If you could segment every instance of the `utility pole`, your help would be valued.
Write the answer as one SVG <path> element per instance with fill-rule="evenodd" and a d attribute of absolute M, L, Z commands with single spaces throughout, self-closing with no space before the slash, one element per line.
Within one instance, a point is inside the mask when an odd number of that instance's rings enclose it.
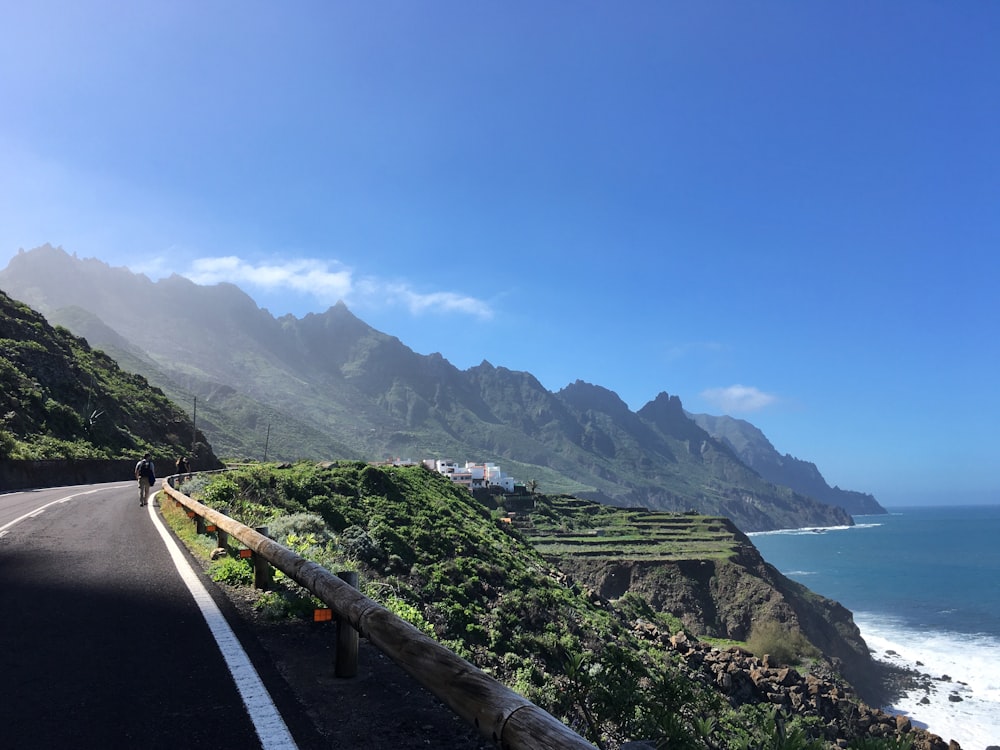
<path fill-rule="evenodd" d="M 195 448 L 196 443 L 197 439 L 197 429 L 196 425 L 197 415 L 197 396 L 194 396 L 193 418 L 192 422 L 193 428 L 192 441 L 192 445 L 191 449 L 192 459 L 194 458 Z"/>
<path fill-rule="evenodd" d="M 263 458 L 263 462 L 267 462 L 267 456 L 269 440 L 270 427 L 270 423 L 268 423 L 266 433 L 264 451 Z"/>

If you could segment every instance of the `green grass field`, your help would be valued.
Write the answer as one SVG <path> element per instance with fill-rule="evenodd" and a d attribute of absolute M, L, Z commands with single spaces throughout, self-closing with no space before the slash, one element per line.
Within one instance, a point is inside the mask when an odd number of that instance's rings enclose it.
<path fill-rule="evenodd" d="M 532 509 L 510 514 L 512 524 L 517 527 L 541 554 L 551 558 L 566 557 L 606 558 L 610 559 L 687 560 L 726 559 L 736 554 L 740 543 L 736 533 L 724 519 L 696 514 L 680 514 L 631 508 L 617 508 L 570 497 L 538 496 Z"/>

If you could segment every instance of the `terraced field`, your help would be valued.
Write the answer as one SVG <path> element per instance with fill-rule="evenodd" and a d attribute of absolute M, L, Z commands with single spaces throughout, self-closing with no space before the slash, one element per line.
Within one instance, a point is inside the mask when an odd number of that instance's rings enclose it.
<path fill-rule="evenodd" d="M 542 555 L 550 558 L 573 557 L 664 561 L 728 559 L 737 553 L 743 537 L 727 519 L 690 512 L 681 514 L 648 510 L 640 508 L 617 508 L 571 497 L 559 496 L 537 496 L 533 508 L 509 514 L 512 524 L 520 529 Z"/>

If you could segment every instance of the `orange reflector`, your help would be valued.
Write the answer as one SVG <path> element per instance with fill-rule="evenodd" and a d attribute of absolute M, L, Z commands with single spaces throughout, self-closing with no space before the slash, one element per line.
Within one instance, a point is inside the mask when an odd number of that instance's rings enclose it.
<path fill-rule="evenodd" d="M 314 622 L 332 621 L 332 610 L 325 608 L 318 608 L 314 610 Z"/>
<path fill-rule="evenodd" d="M 206 531 L 209 532 L 215 532 L 217 529 L 215 525 L 207 525 L 206 527 Z"/>
<path fill-rule="evenodd" d="M 190 511 L 190 510 L 187 512 L 187 516 L 190 518 L 194 518 L 195 515 L 194 511 Z"/>
<path fill-rule="evenodd" d="M 252 557 L 253 552 L 249 549 L 242 549 L 238 551 L 241 558 L 248 558 Z"/>

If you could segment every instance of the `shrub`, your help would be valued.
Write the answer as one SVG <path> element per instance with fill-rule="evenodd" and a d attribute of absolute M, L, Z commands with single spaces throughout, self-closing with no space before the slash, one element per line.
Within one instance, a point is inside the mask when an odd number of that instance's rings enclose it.
<path fill-rule="evenodd" d="M 268 619 L 274 620 L 283 619 L 286 615 L 285 599 L 276 591 L 267 591 L 261 593 L 252 607 Z"/>
<path fill-rule="evenodd" d="M 754 625 L 751 635 L 747 642 L 747 648 L 758 657 L 769 656 L 770 660 L 779 665 L 796 665 L 806 658 L 815 658 L 820 653 L 797 628 L 790 628 L 776 621 L 764 621 Z"/>
<path fill-rule="evenodd" d="M 382 602 L 385 607 L 402 619 L 408 622 L 426 635 L 433 637 L 435 635 L 433 626 L 428 622 L 420 610 L 413 605 L 396 596 L 391 595 Z"/>
<path fill-rule="evenodd" d="M 884 737 L 880 738 L 870 737 L 864 737 L 858 738 L 850 742 L 848 746 L 850 750 L 911 750 L 913 743 L 913 739 L 912 735 L 904 735 L 896 737 Z"/>
<path fill-rule="evenodd" d="M 232 585 L 252 585 L 254 581 L 254 575 L 249 561 L 238 558 L 223 557 L 209 565 L 208 574 L 213 581 L 226 583 Z"/>
<path fill-rule="evenodd" d="M 386 554 L 371 537 L 366 530 L 358 526 L 352 526 L 345 529 L 341 534 L 339 540 L 340 544 L 347 554 L 359 561 L 372 565 L 378 565 L 386 559 Z"/>
<path fill-rule="evenodd" d="M 756 748 L 760 750 L 822 750 L 825 746 L 823 742 L 810 736 L 810 727 L 816 728 L 816 717 L 808 718 L 788 713 L 777 706 L 762 704 L 745 704 L 734 711 L 725 713 L 722 717 L 721 733 L 728 739 L 728 746 L 738 750 L 745 748 Z"/>
<path fill-rule="evenodd" d="M 318 545 L 325 545 L 332 537 L 332 533 L 322 517 L 314 513 L 299 512 L 274 519 L 269 526 L 270 535 L 280 543 L 284 544 L 286 539 L 291 535 L 299 537 L 306 537 L 312 535 Z"/>
<path fill-rule="evenodd" d="M 262 592 L 252 606 L 269 620 L 279 620 L 289 618 L 301 618 L 311 614 L 314 609 L 322 604 L 319 600 L 305 592 L 300 593 L 284 590 Z"/>
<path fill-rule="evenodd" d="M 213 479 L 203 492 L 203 501 L 205 505 L 217 508 L 231 506 L 239 496 L 240 491 L 238 485 L 229 476 L 220 476 Z"/>
<path fill-rule="evenodd" d="M 246 498 L 241 486 L 233 475 L 228 474 L 215 476 L 202 492 L 202 503 L 252 528 L 268 525 L 277 514 L 277 510 L 271 506 L 253 502 Z"/>
<path fill-rule="evenodd" d="M 184 480 L 183 484 L 178 486 L 181 491 L 188 496 L 200 500 L 203 495 L 205 489 L 215 477 L 213 474 L 195 474 L 189 479 Z"/>

